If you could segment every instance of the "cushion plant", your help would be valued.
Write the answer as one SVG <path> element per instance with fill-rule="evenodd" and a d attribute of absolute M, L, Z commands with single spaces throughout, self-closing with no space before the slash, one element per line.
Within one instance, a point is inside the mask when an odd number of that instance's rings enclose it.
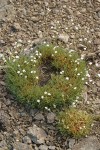
<path fill-rule="evenodd" d="M 76 138 L 81 138 L 79 137 L 86 136 L 88 134 L 89 134 L 91 126 L 93 121 L 92 118 L 93 120 L 92 116 L 85 111 L 79 110 L 75 108 L 71 108 L 69 109 L 62 112 L 61 111 L 58 117 L 59 122 L 58 125 L 60 130 L 63 134 L 67 134 L 72 135 Z"/>
<path fill-rule="evenodd" d="M 76 98 L 81 95 L 80 94 L 83 88 L 83 85 L 85 80 L 86 72 L 86 68 L 85 63 L 78 55 L 74 50 L 69 50 L 69 51 L 59 47 L 51 45 L 40 45 L 34 52 L 29 54 L 30 55 L 21 54 L 18 56 L 14 56 L 10 57 L 7 61 L 8 68 L 6 71 L 6 80 L 7 86 L 10 91 L 15 97 L 18 100 L 22 103 L 27 103 L 31 105 L 32 107 L 45 108 L 54 108 L 52 107 L 60 108 L 63 106 L 67 106 L 77 99 Z"/>

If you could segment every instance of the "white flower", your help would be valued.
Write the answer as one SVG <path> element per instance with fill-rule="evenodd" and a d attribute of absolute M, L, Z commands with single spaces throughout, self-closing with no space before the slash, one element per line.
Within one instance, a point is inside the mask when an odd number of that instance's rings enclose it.
<path fill-rule="evenodd" d="M 48 110 L 48 107 L 45 107 L 46 110 Z"/>
<path fill-rule="evenodd" d="M 91 79 L 88 81 L 92 82 L 94 80 Z"/>
<path fill-rule="evenodd" d="M 33 73 L 35 74 L 36 72 L 34 69 Z"/>
<path fill-rule="evenodd" d="M 26 72 L 25 68 L 24 70 L 23 68 L 22 72 Z"/>
<path fill-rule="evenodd" d="M 20 74 L 20 71 L 17 71 L 18 74 Z"/>
<path fill-rule="evenodd" d="M 88 48 L 84 47 L 84 51 L 85 50 Z"/>
<path fill-rule="evenodd" d="M 52 93 L 48 93 L 49 97 L 51 94 Z"/>
<path fill-rule="evenodd" d="M 51 55 L 54 56 L 54 54 Z"/>
<path fill-rule="evenodd" d="M 83 127 L 79 127 L 81 131 L 82 128 Z"/>
<path fill-rule="evenodd" d="M 98 77 L 100 77 L 100 74 L 98 74 Z"/>
<path fill-rule="evenodd" d="M 48 47 L 49 47 L 49 44 L 45 45 Z"/>
<path fill-rule="evenodd" d="M 33 62 L 33 59 L 31 59 L 31 62 Z"/>
<path fill-rule="evenodd" d="M 25 80 L 27 77 L 28 76 L 25 76 Z"/>
<path fill-rule="evenodd" d="M 69 80 L 69 77 L 66 77 L 66 80 Z"/>
<path fill-rule="evenodd" d="M 78 87 L 74 87 L 75 91 L 77 88 Z"/>
<path fill-rule="evenodd" d="M 76 51 L 72 49 L 68 52 L 70 53 Z"/>
<path fill-rule="evenodd" d="M 75 71 L 77 71 L 77 68 L 75 68 Z"/>
<path fill-rule="evenodd" d="M 31 52 L 33 49 L 34 48 L 30 48 Z"/>
<path fill-rule="evenodd" d="M 63 74 L 64 72 L 65 71 L 60 71 L 60 74 Z"/>
<path fill-rule="evenodd" d="M 86 76 L 89 77 L 91 76 L 87 73 Z"/>
<path fill-rule="evenodd" d="M 36 79 L 39 79 L 38 75 L 37 77 L 36 75 Z"/>
<path fill-rule="evenodd" d="M 84 124 L 83 128 L 86 128 Z"/>
<path fill-rule="evenodd" d="M 92 62 L 89 62 L 89 65 L 92 65 Z"/>
<path fill-rule="evenodd" d="M 20 57 L 18 55 L 14 57 L 17 59 Z"/>
<path fill-rule="evenodd" d="M 32 58 L 36 60 L 36 57 Z"/>
<path fill-rule="evenodd" d="M 0 58 L 4 57 L 4 56 L 1 52 L 0 54 Z"/>
<path fill-rule="evenodd" d="M 38 103 L 40 103 L 40 100 L 37 100 Z"/>
<path fill-rule="evenodd" d="M 24 63 L 27 63 L 27 61 L 24 61 Z"/>
<path fill-rule="evenodd" d="M 41 55 L 43 54 L 39 53 L 40 56 L 43 56 Z"/>
<path fill-rule="evenodd" d="M 45 98 L 43 97 L 45 96 L 41 96 L 41 99 Z"/>
<path fill-rule="evenodd" d="M 19 67 L 20 67 L 19 63 L 18 66 Z"/>
<path fill-rule="evenodd" d="M 46 41 L 42 42 L 45 44 L 46 44 Z"/>
<path fill-rule="evenodd" d="M 47 91 L 45 91 L 44 94 L 47 94 Z"/>
<path fill-rule="evenodd" d="M 37 56 L 40 54 L 36 53 L 36 57 Z"/>
<path fill-rule="evenodd" d="M 36 60 L 33 61 L 36 63 Z"/>
<path fill-rule="evenodd" d="M 75 105 L 75 102 L 73 102 L 72 105 Z"/>
<path fill-rule="evenodd" d="M 56 108 L 56 106 L 57 105 L 53 104 L 53 107 Z"/>
<path fill-rule="evenodd" d="M 97 66 L 95 67 L 99 67 L 99 64 L 98 63 L 94 64 Z"/>
<path fill-rule="evenodd" d="M 79 76 L 80 76 L 80 73 L 76 74 Z"/>
<path fill-rule="evenodd" d="M 56 46 L 52 49 L 54 50 L 59 46 Z"/>
<path fill-rule="evenodd" d="M 34 73 L 34 71 L 31 71 L 31 73 Z"/>
<path fill-rule="evenodd" d="M 82 78 L 82 81 L 84 81 L 84 78 Z"/>
<path fill-rule="evenodd" d="M 88 82 L 86 82 L 84 83 L 88 85 Z"/>
<path fill-rule="evenodd" d="M 29 56 L 32 58 L 33 58 L 33 55 Z"/>
<path fill-rule="evenodd" d="M 20 75 L 23 75 L 23 73 L 20 73 Z"/>
<path fill-rule="evenodd" d="M 13 62 L 17 61 L 15 60 L 17 59 L 13 59 Z"/>
<path fill-rule="evenodd" d="M 78 60 L 75 60 L 75 64 L 77 61 Z"/>
<path fill-rule="evenodd" d="M 54 52 L 57 53 L 57 51 Z"/>
<path fill-rule="evenodd" d="M 79 64 L 79 62 L 76 63 Z"/>

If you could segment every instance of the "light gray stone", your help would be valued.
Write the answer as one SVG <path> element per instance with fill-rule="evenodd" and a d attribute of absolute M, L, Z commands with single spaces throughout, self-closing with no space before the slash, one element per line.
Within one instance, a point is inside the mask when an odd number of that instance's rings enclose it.
<path fill-rule="evenodd" d="M 49 150 L 55 150 L 57 148 L 54 146 L 49 146 Z"/>
<path fill-rule="evenodd" d="M 44 120 L 44 116 L 40 113 L 39 113 L 35 115 L 34 119 L 41 121 L 39 120 Z"/>
<path fill-rule="evenodd" d="M 44 145 L 40 145 L 39 148 L 39 150 L 48 150 L 48 146 Z"/>
<path fill-rule="evenodd" d="M 15 142 L 13 145 L 13 149 L 18 150 L 33 150 L 32 146 L 30 145 L 25 144 L 20 142 Z"/>
<path fill-rule="evenodd" d="M 31 140 L 28 136 L 24 136 L 26 137 L 23 137 L 23 142 L 27 144 L 31 144 Z"/>
<path fill-rule="evenodd" d="M 69 142 L 69 148 L 73 148 L 73 147 L 75 143 L 75 139 L 70 139 Z"/>
<path fill-rule="evenodd" d="M 91 136 L 86 138 L 85 138 L 77 144 L 74 145 L 72 149 L 73 150 L 100 150 L 100 144 L 96 136 Z"/>
<path fill-rule="evenodd" d="M 64 43 L 68 43 L 69 37 L 69 35 L 67 34 L 60 34 L 58 37 L 58 39 L 64 42 Z"/>
<path fill-rule="evenodd" d="M 56 115 L 52 112 L 51 112 L 47 114 L 47 123 L 53 123 L 55 120 Z"/>
<path fill-rule="evenodd" d="M 44 143 L 47 137 L 47 135 L 45 131 L 41 128 L 40 128 L 34 124 L 33 127 L 29 127 L 27 133 L 27 134 L 31 139 L 34 143 L 39 144 L 40 144 Z"/>

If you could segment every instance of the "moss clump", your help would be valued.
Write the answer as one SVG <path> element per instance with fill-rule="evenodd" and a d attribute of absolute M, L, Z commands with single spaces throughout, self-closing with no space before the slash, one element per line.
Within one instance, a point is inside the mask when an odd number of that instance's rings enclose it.
<path fill-rule="evenodd" d="M 27 103 L 31 105 L 32 107 L 45 108 L 54 108 L 52 107 L 61 108 L 62 106 L 66 106 L 70 104 L 74 101 L 75 101 L 77 96 L 80 96 L 81 91 L 82 91 L 85 79 L 86 73 L 86 67 L 85 62 L 81 59 L 80 59 L 78 55 L 75 51 L 71 50 L 69 50 L 69 51 L 59 47 L 55 47 L 52 45 L 40 45 L 35 52 L 28 55 L 29 56 L 20 54 L 19 56 L 11 56 L 9 60 L 7 60 L 8 69 L 6 71 L 6 80 L 7 86 L 10 91 L 16 98 L 18 100 L 22 103 Z"/>
<path fill-rule="evenodd" d="M 63 112 L 61 112 L 58 118 L 59 118 L 59 122 L 58 124 L 59 128 L 62 133 L 63 134 L 67 134 L 72 135 L 76 138 L 81 138 L 79 137 L 86 136 L 88 134 L 89 134 L 92 123 L 92 119 L 91 115 L 90 115 L 85 111 L 80 110 L 73 108 L 68 109 L 70 110 L 66 110 Z"/>

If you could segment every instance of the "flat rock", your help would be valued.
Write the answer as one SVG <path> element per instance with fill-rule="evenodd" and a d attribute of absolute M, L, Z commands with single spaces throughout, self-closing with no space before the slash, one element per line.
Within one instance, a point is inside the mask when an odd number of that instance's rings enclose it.
<path fill-rule="evenodd" d="M 27 135 L 31 138 L 32 142 L 37 143 L 35 144 L 40 144 L 44 143 L 47 137 L 47 135 L 45 131 L 41 128 L 40 128 L 34 124 L 33 127 L 29 127 L 27 133 Z"/>
<path fill-rule="evenodd" d="M 40 113 L 39 113 L 35 115 L 34 119 L 39 120 L 37 121 L 44 120 L 44 116 Z"/>
<path fill-rule="evenodd" d="M 23 137 L 23 142 L 27 144 L 31 144 L 31 140 L 28 136 L 24 136 L 26 137 Z"/>
<path fill-rule="evenodd" d="M 52 112 L 51 112 L 47 114 L 47 123 L 53 123 L 55 121 L 55 117 L 56 117 L 54 113 Z"/>
<path fill-rule="evenodd" d="M 67 34 L 60 34 L 58 37 L 58 39 L 64 42 L 64 43 L 68 43 L 69 37 L 69 35 Z"/>
<path fill-rule="evenodd" d="M 40 145 L 39 148 L 39 150 L 48 150 L 48 146 L 44 145 Z"/>
<path fill-rule="evenodd" d="M 57 148 L 54 146 L 49 146 L 49 149 L 51 150 L 55 150 Z"/>
<path fill-rule="evenodd" d="M 75 143 L 75 139 L 70 139 L 69 142 L 69 148 L 73 148 L 73 147 Z"/>
<path fill-rule="evenodd" d="M 33 150 L 32 146 L 30 145 L 25 144 L 20 142 L 15 142 L 13 145 L 13 149 L 18 150 Z"/>
<path fill-rule="evenodd" d="M 77 144 L 74 145 L 72 149 L 73 150 L 100 150 L 100 144 L 96 136 L 90 136 L 86 138 L 85 138 Z"/>

